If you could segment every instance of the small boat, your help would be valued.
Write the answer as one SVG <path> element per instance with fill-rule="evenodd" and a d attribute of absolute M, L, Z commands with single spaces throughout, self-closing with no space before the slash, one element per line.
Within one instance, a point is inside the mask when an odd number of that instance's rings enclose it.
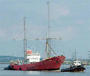
<path fill-rule="evenodd" d="M 61 72 L 83 72 L 85 69 L 84 65 L 80 63 L 82 62 L 78 60 L 75 61 L 74 60 L 71 66 L 70 64 L 70 67 L 65 69 L 61 69 Z"/>

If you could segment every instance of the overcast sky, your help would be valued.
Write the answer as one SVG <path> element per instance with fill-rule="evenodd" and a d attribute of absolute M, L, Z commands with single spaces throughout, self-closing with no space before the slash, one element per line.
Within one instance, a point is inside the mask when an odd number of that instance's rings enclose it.
<path fill-rule="evenodd" d="M 0 55 L 21 56 L 23 56 L 23 40 L 22 42 L 23 36 L 23 18 L 26 17 L 27 34 L 27 38 L 30 39 L 39 38 L 45 38 L 46 36 L 47 29 L 48 25 L 48 11 L 47 0 L 0 0 Z M 78 58 L 88 58 L 88 51 L 90 51 L 90 0 L 49 0 L 50 1 L 50 36 L 59 38 L 60 36 L 62 39 L 63 40 L 53 41 L 53 47 L 56 51 L 57 53 L 59 50 L 59 54 L 64 54 L 67 58 L 71 58 L 72 57 L 75 50 L 76 47 L 76 49 Z M 45 54 L 44 49 L 45 51 L 45 41 L 36 41 L 34 40 L 30 41 L 29 39 L 28 43 L 28 48 L 39 52 L 43 55 Z"/>

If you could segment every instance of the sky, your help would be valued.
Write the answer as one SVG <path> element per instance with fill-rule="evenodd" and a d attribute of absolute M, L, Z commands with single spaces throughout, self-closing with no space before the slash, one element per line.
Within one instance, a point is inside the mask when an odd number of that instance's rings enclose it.
<path fill-rule="evenodd" d="M 50 37 L 59 38 L 63 39 L 61 40 L 54 40 L 51 42 L 52 44 L 53 49 L 59 54 L 57 55 L 63 54 L 67 57 L 65 58 L 72 58 L 76 49 L 78 59 L 79 58 L 83 58 L 85 59 L 89 57 L 90 45 L 90 0 L 0 0 L 0 55 L 11 56 L 23 56 L 23 20 L 25 16 L 26 18 L 26 24 L 28 45 L 27 45 L 29 50 L 30 49 L 34 52 L 40 52 L 41 56 L 44 56 L 45 52 L 45 41 L 41 40 L 34 40 L 37 38 L 46 38 L 46 34 L 48 30 L 48 9 L 47 2 L 50 1 Z"/>

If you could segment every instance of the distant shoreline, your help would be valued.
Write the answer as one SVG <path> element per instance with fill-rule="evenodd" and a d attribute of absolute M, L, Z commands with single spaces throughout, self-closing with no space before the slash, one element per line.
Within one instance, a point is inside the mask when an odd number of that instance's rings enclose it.
<path fill-rule="evenodd" d="M 19 59 L 19 60 L 23 60 L 25 58 L 21 57 L 11 56 L 0 56 L 0 64 L 10 64 L 10 61 L 13 61 L 11 60 L 15 61 Z M 85 65 L 90 65 L 90 59 L 78 59 Z M 66 59 L 63 64 L 71 64 L 73 60 L 71 59 Z M 41 60 L 43 59 L 42 57 Z"/>
<path fill-rule="evenodd" d="M 11 64 L 8 62 L 0 62 L 0 64 Z"/>

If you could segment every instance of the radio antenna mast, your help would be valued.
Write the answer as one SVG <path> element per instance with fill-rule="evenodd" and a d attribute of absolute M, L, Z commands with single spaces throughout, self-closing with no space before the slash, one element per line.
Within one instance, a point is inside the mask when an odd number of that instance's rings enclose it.
<path fill-rule="evenodd" d="M 49 37 L 50 29 L 50 2 L 49 1 L 47 2 L 48 8 L 48 28 L 46 41 L 46 49 L 47 57 L 50 57 L 50 53 L 49 46 L 49 41 L 50 35 Z"/>
<path fill-rule="evenodd" d="M 26 17 L 24 17 L 24 59 L 25 59 L 27 47 L 27 43 L 26 32 Z"/>

